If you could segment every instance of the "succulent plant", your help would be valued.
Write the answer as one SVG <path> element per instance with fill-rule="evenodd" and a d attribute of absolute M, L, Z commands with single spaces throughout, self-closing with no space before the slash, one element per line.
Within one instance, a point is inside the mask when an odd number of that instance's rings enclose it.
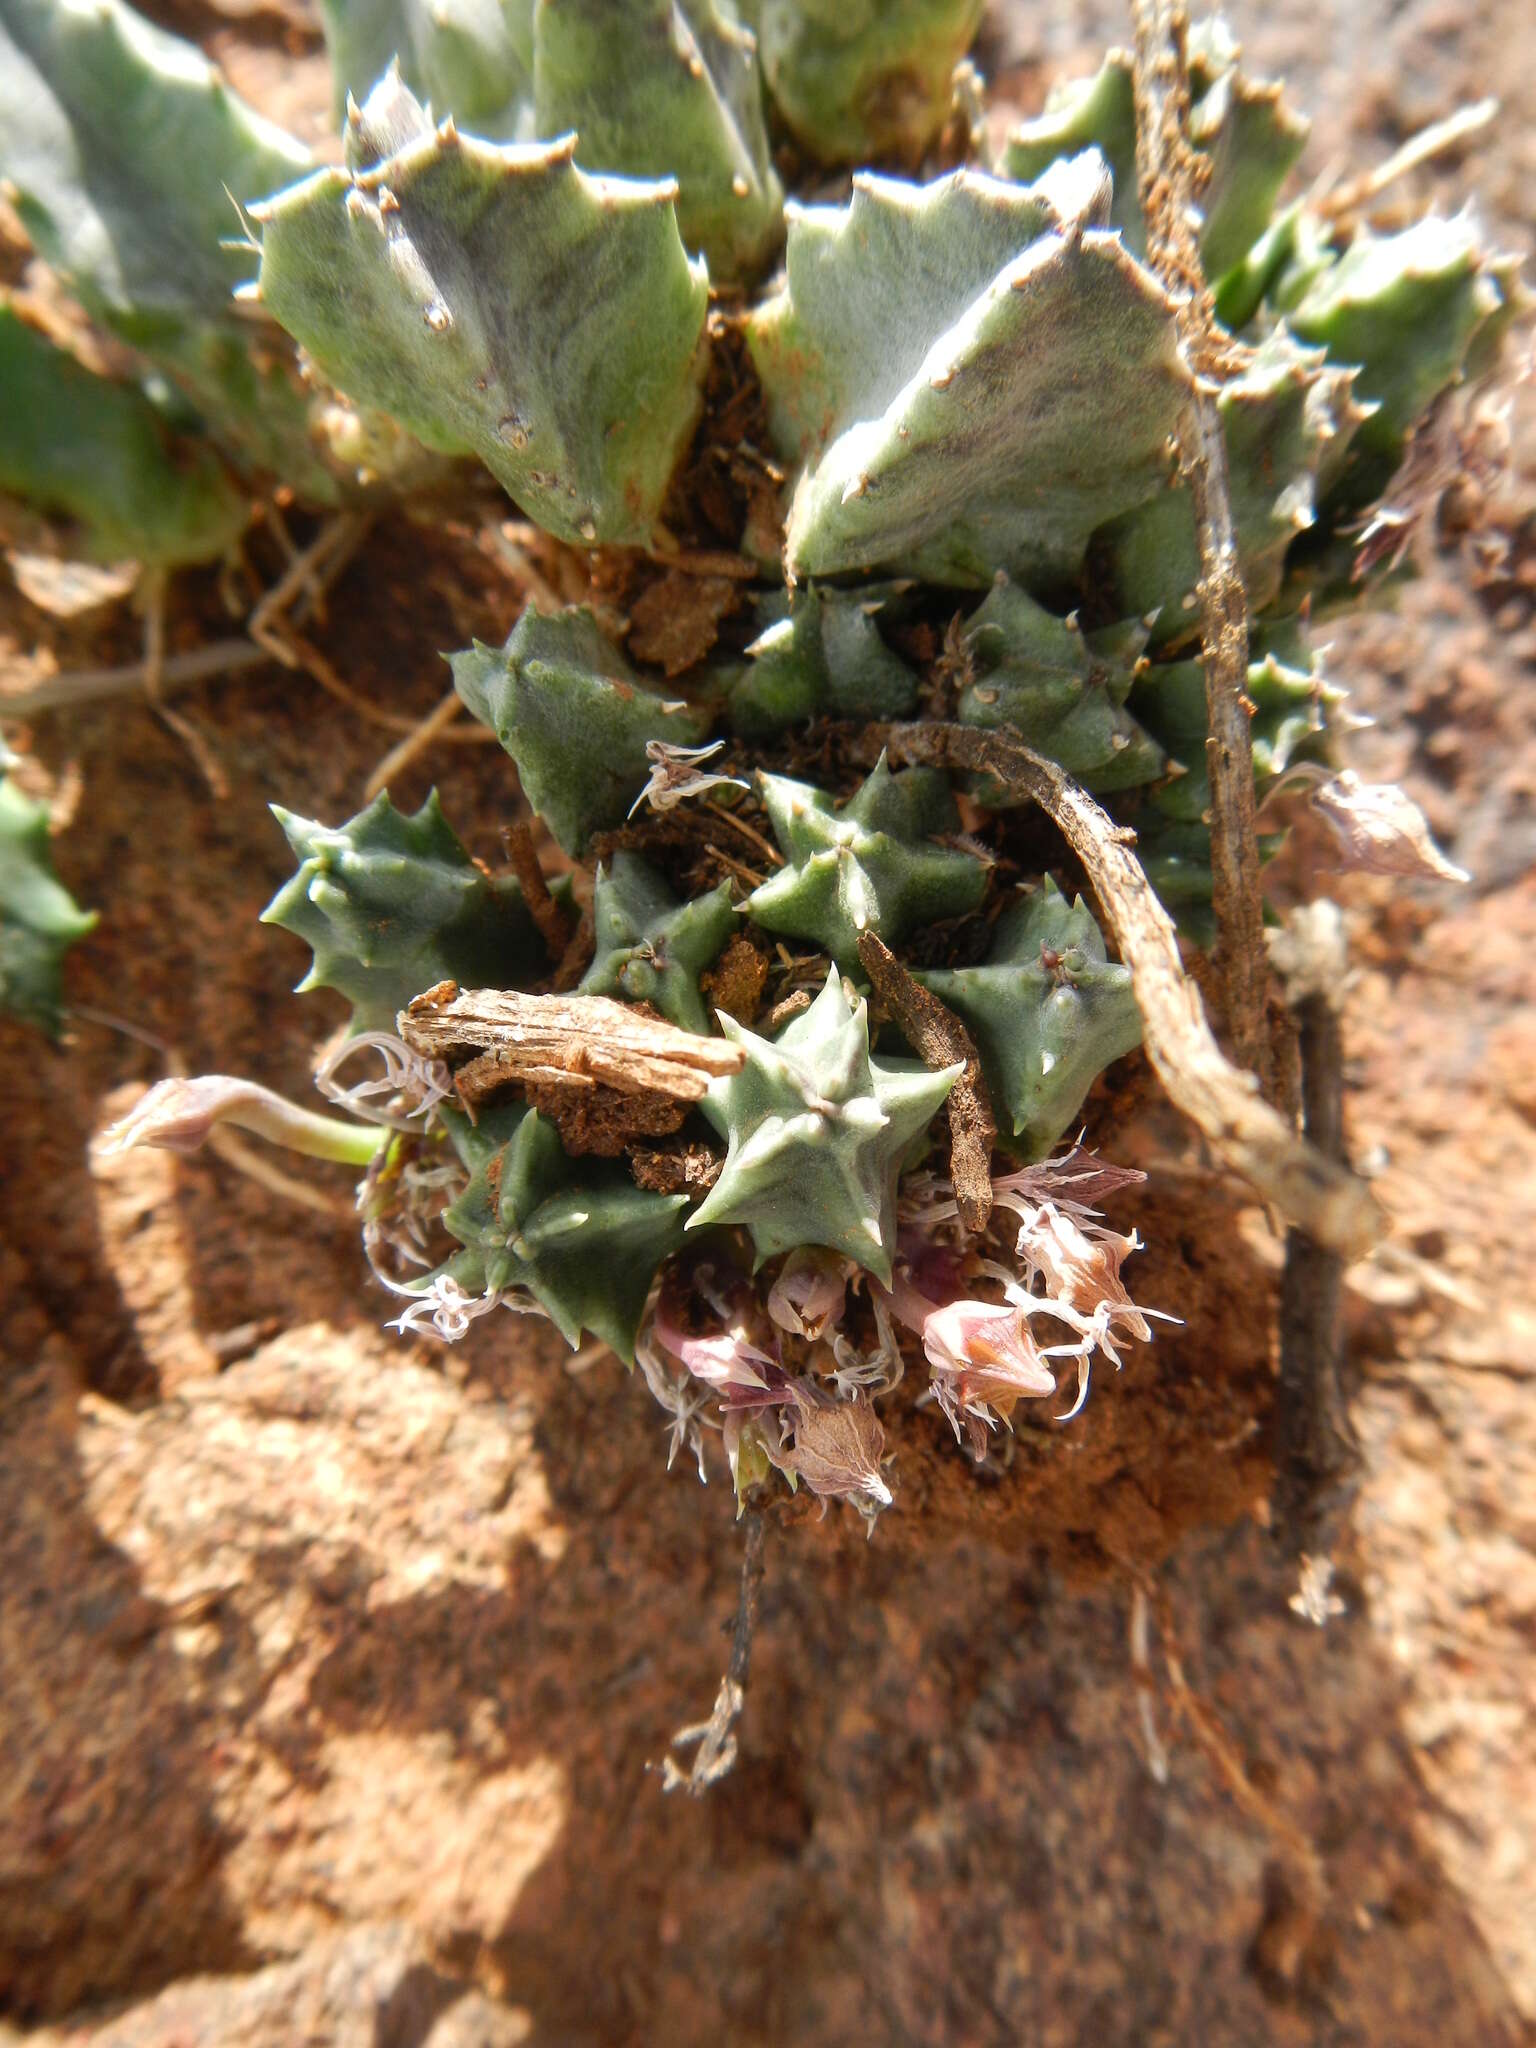
<path fill-rule="evenodd" d="M 231 294 L 252 272 L 236 205 L 299 177 L 312 162 L 308 150 L 245 105 L 194 47 L 150 24 L 119 0 L 5 0 L 0 7 L 0 171 L 36 249 L 91 315 L 182 396 L 189 418 L 242 477 L 281 479 L 315 503 L 333 502 L 338 483 L 312 445 L 308 396 L 299 382 L 292 348 L 278 329 L 245 316 Z M 203 535 L 190 559 L 213 552 Z M 89 447 L 87 420 L 78 436 Z"/>
<path fill-rule="evenodd" d="M 941 1410 L 973 1447 L 1057 1374 L 1151 1331 L 1119 1279 L 1129 1249 L 1091 1205 L 1135 1176 L 1051 1146 L 1085 1114 L 1096 1076 L 1138 1042 L 1137 998 L 1062 854 L 990 768 L 891 767 L 871 726 L 916 717 L 1021 739 L 1108 805 L 1193 943 L 1210 935 L 1212 880 L 1196 520 L 1174 443 L 1202 388 L 1174 292 L 1146 258 L 1131 63 L 1118 54 L 981 160 L 973 78 L 952 78 L 977 24 L 978 0 L 443 0 L 325 0 L 345 163 L 315 168 L 112 0 L 0 0 L 25 83 L 1 157 L 44 254 L 92 311 L 181 384 L 221 450 L 246 444 L 189 364 L 237 332 L 229 287 L 360 414 L 441 457 L 476 460 L 588 577 L 587 605 L 527 607 L 505 643 L 451 656 L 457 693 L 507 750 L 535 829 L 511 882 L 469 859 L 432 800 L 408 819 L 382 799 L 336 831 L 278 814 L 302 865 L 267 914 L 311 943 L 311 975 L 354 1002 L 352 1052 L 383 1052 L 384 1081 L 338 1099 L 387 1123 L 362 1200 L 374 1270 L 409 1300 L 400 1321 L 453 1337 L 494 1306 L 534 1309 L 636 1361 L 673 1419 L 674 1449 L 718 1427 L 739 1489 L 776 1469 L 871 1512 L 888 1497 L 868 1395 L 900 1375 L 905 1329 L 920 1340 Z M 1316 608 L 1361 600 L 1382 568 L 1361 532 L 1425 414 L 1489 367 L 1522 288 L 1465 217 L 1384 235 L 1282 196 L 1306 129 L 1215 26 L 1192 41 L 1190 139 L 1205 161 L 1199 245 L 1224 332 L 1217 404 L 1249 632 L 1255 787 L 1332 757 L 1338 692 L 1307 643 Z M 130 104 L 141 102 L 206 145 L 203 189 L 160 155 L 116 194 L 87 124 L 104 88 Z M 994 1115 L 1010 1152 L 985 1229 L 964 1223 L 963 1147 L 990 1154 Z M 255 249 L 218 248 L 221 179 L 246 210 Z M 259 464 L 317 502 L 323 487 L 271 457 Z"/>
<path fill-rule="evenodd" d="M 384 790 L 363 812 L 339 828 L 327 828 L 274 806 L 274 814 L 301 866 L 263 913 L 263 920 L 283 927 L 310 945 L 314 961 L 298 988 L 333 987 L 352 1002 L 351 1030 L 393 1029 L 396 1013 L 420 991 L 450 978 L 494 986 L 543 976 L 548 966 L 540 936 L 514 879 L 489 877 L 474 865 L 444 818 L 434 790 L 413 816 L 397 811 Z"/>
<path fill-rule="evenodd" d="M 758 1263 L 807 1245 L 828 1247 L 888 1283 L 896 1239 L 896 1186 L 904 1153 L 923 1134 L 949 1091 L 957 1070 L 930 1071 L 918 1061 L 882 1062 L 871 1057 L 866 1003 L 850 1004 L 834 966 L 817 1000 L 770 1041 L 725 1018 L 721 1026 L 748 1056 L 740 1073 L 712 1085 L 702 1109 L 730 1147 L 718 1180 L 688 1221 L 690 1230 L 729 1223 L 746 1229 Z"/>
<path fill-rule="evenodd" d="M 575 1347 L 588 1330 L 632 1363 L 634 1342 L 656 1267 L 679 1242 L 686 1199 L 640 1190 L 621 1166 L 569 1160 L 556 1129 L 534 1110 L 518 1105 L 492 1108 L 476 1124 L 449 1108 L 439 1113 L 470 1178 L 442 1216 L 443 1225 L 466 1248 L 447 1263 L 446 1272 L 463 1291 L 479 1298 L 522 1289 L 531 1297 Z M 435 1275 L 418 1284 L 424 1297 L 434 1287 Z"/>
<path fill-rule="evenodd" d="M 1141 1043 L 1141 1024 L 1127 968 L 1108 960 L 1102 934 L 1080 896 L 1069 905 L 1049 875 L 1038 891 L 1020 898 L 998 920 L 986 962 L 952 969 L 919 971 L 918 980 L 948 1003 L 967 1024 L 979 1045 L 994 1101 L 1011 1122 L 1011 1135 L 1032 1158 L 1043 1156 L 1077 1118 L 1091 1084 L 1106 1067 Z"/>
<path fill-rule="evenodd" d="M 729 881 L 692 900 L 680 901 L 640 858 L 622 849 L 615 854 L 611 869 L 597 868 L 593 892 L 594 957 L 579 986 L 583 992 L 649 1002 L 676 1025 L 702 1034 L 709 1030 L 709 1017 L 698 980 L 720 953 L 737 923 Z"/>
<path fill-rule="evenodd" d="M 79 538 L 78 552 L 104 562 L 134 560 L 154 565 L 218 558 L 246 525 L 249 505 L 209 447 L 176 439 L 163 415 L 139 388 L 100 376 L 23 319 L 13 305 L 0 302 L 0 386 L 7 396 L 0 417 L 0 492 L 69 522 Z"/>
<path fill-rule="evenodd" d="M 13 775 L 15 757 L 0 745 L 0 1007 L 56 1037 L 62 1022 L 62 961 L 70 945 L 94 927 L 96 914 L 82 911 L 56 876 L 51 858 L 48 812 L 17 788 Z"/>
<path fill-rule="evenodd" d="M 646 781 L 648 743 L 687 745 L 703 736 L 708 720 L 685 700 L 663 697 L 646 687 L 588 610 L 576 609 L 548 619 L 529 607 L 500 651 L 478 645 L 452 659 L 455 687 L 470 710 L 494 731 L 516 764 L 525 795 L 567 853 L 582 852 L 595 831 L 620 824 Z"/>

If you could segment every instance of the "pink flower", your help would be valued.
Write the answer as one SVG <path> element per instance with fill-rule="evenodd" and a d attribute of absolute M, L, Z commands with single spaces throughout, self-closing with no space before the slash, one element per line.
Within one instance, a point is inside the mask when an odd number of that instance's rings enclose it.
<path fill-rule="evenodd" d="M 1151 1332 L 1144 1313 L 1131 1299 L 1119 1274 L 1125 1256 L 1141 1247 L 1135 1233 L 1125 1237 L 1097 1223 L 1084 1225 L 1049 1202 L 1045 1203 L 1021 1228 L 1016 1249 L 1028 1279 L 1042 1278 L 1049 1310 L 1080 1329 L 1094 1326 L 1107 1357 L 1120 1364 L 1109 1335 L 1118 1323 L 1126 1334 L 1150 1342 Z"/>
<path fill-rule="evenodd" d="M 1016 1246 L 1028 1280 L 1042 1279 L 1046 1290 L 1040 1307 L 1078 1332 L 1076 1344 L 1054 1350 L 1050 1355 L 1078 1358 L 1078 1391 L 1073 1405 L 1060 1419 L 1069 1420 L 1079 1412 L 1087 1395 L 1092 1353 L 1099 1349 L 1118 1370 L 1122 1363 L 1117 1345 L 1127 1337 L 1151 1341 L 1150 1317 L 1174 1322 L 1179 1318 L 1140 1308 L 1130 1297 L 1119 1274 L 1123 1259 L 1141 1245 L 1134 1232 L 1124 1237 L 1084 1214 L 1081 1222 L 1049 1201 L 1025 1216 Z"/>
<path fill-rule="evenodd" d="M 942 1305 L 932 1302 L 898 1271 L 888 1297 L 896 1316 L 920 1334 L 931 1371 L 934 1396 L 960 1438 L 963 1424 L 974 1448 L 985 1441 L 983 1425 L 992 1426 L 998 1416 L 1007 1419 L 1018 1399 L 1048 1396 L 1056 1391 L 1056 1381 L 1028 1328 L 1028 1307 L 1017 1302 L 999 1304 L 963 1298 Z"/>
<path fill-rule="evenodd" d="M 776 1360 L 756 1346 L 739 1326 L 705 1336 L 690 1336 L 672 1324 L 664 1323 L 659 1312 L 655 1323 L 656 1335 L 665 1348 L 678 1358 L 693 1377 L 724 1392 L 737 1389 L 764 1392 L 769 1387 L 761 1369 L 775 1367 Z"/>
<path fill-rule="evenodd" d="M 753 1340 L 747 1321 L 752 1298 L 738 1276 L 719 1276 L 712 1267 L 700 1265 L 684 1281 L 680 1275 L 669 1275 L 658 1296 L 652 1326 L 656 1339 L 698 1380 L 725 1394 L 767 1392 L 774 1377 L 783 1378 L 777 1359 Z M 698 1319 L 698 1296 L 719 1320 L 713 1329 L 700 1333 L 688 1326 Z"/>
<path fill-rule="evenodd" d="M 821 1251 L 806 1249 L 791 1252 L 769 1293 L 767 1307 L 770 1318 L 779 1328 L 814 1342 L 823 1338 L 829 1328 L 841 1322 L 846 1296 L 846 1263 Z"/>
<path fill-rule="evenodd" d="M 964 1406 L 980 1401 L 1007 1415 L 1018 1398 L 1054 1394 L 1056 1382 L 1029 1330 L 1025 1312 L 1016 1306 L 966 1299 L 932 1309 L 921 1326 L 924 1350 L 934 1375 L 952 1380 Z"/>

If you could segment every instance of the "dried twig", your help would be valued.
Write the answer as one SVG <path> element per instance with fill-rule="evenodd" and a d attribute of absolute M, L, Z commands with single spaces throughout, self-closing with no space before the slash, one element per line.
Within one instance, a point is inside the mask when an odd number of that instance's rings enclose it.
<path fill-rule="evenodd" d="M 163 567 L 146 567 L 134 599 L 144 619 L 144 695 L 155 717 L 183 744 L 214 800 L 225 801 L 229 794 L 228 780 L 213 748 L 193 722 L 164 702 L 162 686 L 165 662 L 165 625 L 168 573 Z"/>
<path fill-rule="evenodd" d="M 595 954 L 595 926 L 592 906 L 590 902 L 582 908 L 574 931 L 558 962 L 553 981 L 554 992 L 562 994 L 574 990 L 583 977 Z"/>
<path fill-rule="evenodd" d="M 1199 1127 L 1219 1157 L 1316 1241 L 1354 1259 L 1384 1235 L 1385 1219 L 1370 1189 L 1342 1165 L 1295 1135 L 1280 1114 L 1259 1095 L 1256 1081 L 1227 1062 L 1210 1032 L 1198 991 L 1182 967 L 1174 928 L 1130 846 L 1135 835 L 1115 825 L 1098 803 L 1060 768 L 1005 732 L 938 723 L 869 727 L 858 743 L 872 758 L 885 747 L 893 761 L 920 761 L 989 773 L 1037 802 L 1052 818 L 1080 858 L 1113 930 L 1122 958 L 1131 970 L 1149 1059 L 1173 1102 Z"/>
<path fill-rule="evenodd" d="M 1170 1602 L 1164 1589 L 1156 1589 L 1154 1597 L 1171 1702 L 1237 1807 L 1261 1829 L 1274 1847 L 1285 1883 L 1280 1899 L 1273 1902 L 1259 1941 L 1264 1958 L 1285 1981 L 1293 1980 L 1328 1905 L 1329 1889 L 1322 1858 L 1313 1842 L 1279 1804 L 1256 1785 L 1217 1715 L 1191 1687 L 1184 1669 Z"/>
<path fill-rule="evenodd" d="M 302 599 L 293 614 L 295 624 L 322 608 L 326 591 L 354 556 L 366 538 L 371 521 L 363 515 L 342 512 L 324 523 L 312 542 L 302 550 L 295 550 L 280 515 L 271 507 L 268 520 L 290 557 L 288 567 L 254 607 L 247 622 L 250 638 L 288 666 L 295 665 L 284 652 L 282 626 L 291 603 L 302 592 Z"/>
<path fill-rule="evenodd" d="M 531 820 L 521 819 L 504 829 L 503 839 L 509 861 L 520 886 L 524 902 L 540 932 L 552 962 L 561 963 L 576 931 L 576 920 L 551 894 L 538 857 Z"/>
<path fill-rule="evenodd" d="M 1329 1553 L 1331 1531 L 1351 1500 L 1362 1457 L 1349 1415 L 1342 1322 L 1343 1262 L 1338 1253 L 1294 1227 L 1287 1231 L 1280 1300 L 1280 1367 L 1276 1403 L 1275 1529 L 1290 1554 Z M 1294 916 L 1275 949 L 1298 1030 L 1304 1134 L 1324 1155 L 1342 1162 L 1347 1159 L 1343 1119 L 1343 1046 L 1340 1008 L 1347 967 L 1342 919 L 1335 905 L 1323 901 Z"/>
<path fill-rule="evenodd" d="M 560 611 L 566 602 L 551 586 L 530 558 L 523 541 L 525 536 L 533 536 L 536 530 L 519 526 L 512 521 L 483 528 L 481 540 L 523 586 L 528 602 L 536 612 L 548 616 Z"/>
<path fill-rule="evenodd" d="M 685 1772 L 668 1756 L 661 1764 L 663 1792 L 683 1791 L 698 1797 L 730 1773 L 737 1759 L 738 1748 L 734 1725 L 743 1710 L 762 1574 L 766 1521 L 761 1508 L 748 1510 L 737 1612 L 730 1658 L 709 1721 L 680 1729 L 671 1740 L 673 1750 L 697 1745 L 692 1766 Z"/>
<path fill-rule="evenodd" d="M 600 1085 L 624 1095 L 658 1096 L 685 1103 L 701 1100 L 712 1078 L 736 1073 L 744 1063 L 745 1052 L 728 1041 L 685 1031 L 625 1003 L 604 997 L 573 995 L 531 995 L 513 991 L 461 990 L 449 981 L 415 998 L 397 1020 L 401 1038 L 411 1050 L 434 1059 L 471 1053 L 470 1065 L 460 1067 L 454 1078 L 462 1099 L 471 1103 L 496 1087 L 517 1081 L 586 1091 Z"/>
<path fill-rule="evenodd" d="M 288 1172 L 257 1147 L 249 1144 L 229 1128 L 219 1128 L 210 1133 L 207 1147 L 242 1174 L 281 1199 L 324 1217 L 340 1226 L 355 1230 L 357 1218 L 355 1201 L 321 1189 Z"/>
<path fill-rule="evenodd" d="M 873 987 L 910 1043 L 928 1065 L 937 1069 L 963 1062 L 964 1071 L 955 1081 L 948 1099 L 951 1135 L 951 1170 L 961 1222 L 975 1234 L 985 1229 L 992 1210 L 991 1153 L 997 1129 L 976 1045 L 960 1019 L 936 996 L 919 984 L 876 935 L 866 931 L 858 937 L 859 956 Z"/>
<path fill-rule="evenodd" d="M 417 758 L 457 717 L 464 706 L 456 691 L 449 691 L 438 704 L 389 750 L 374 767 L 364 786 L 364 797 L 370 802 L 397 776 Z"/>
<path fill-rule="evenodd" d="M 150 664 L 143 659 L 120 666 L 61 672 L 25 692 L 0 697 L 0 718 L 23 719 L 143 692 L 150 678 Z M 162 697 L 222 675 L 269 665 L 273 658 L 268 651 L 243 638 L 228 638 L 164 659 L 159 666 L 159 689 Z"/>
<path fill-rule="evenodd" d="M 748 557 L 730 551 L 687 549 L 662 550 L 652 549 L 647 551 L 650 559 L 669 570 L 706 578 L 727 578 L 738 581 L 758 580 L 763 574 L 762 565 Z"/>
<path fill-rule="evenodd" d="M 1173 296 L 1181 341 L 1196 380 L 1180 426 L 1180 453 L 1189 479 L 1201 573 L 1199 585 L 1209 737 L 1207 741 L 1217 966 L 1223 987 L 1226 1016 L 1240 1063 L 1268 1083 L 1265 956 L 1247 679 L 1248 617 L 1230 501 L 1225 441 L 1217 399 L 1220 377 L 1232 367 L 1232 348 L 1218 328 L 1202 268 L 1193 218 L 1198 189 L 1197 160 L 1188 138 L 1187 12 L 1181 0 L 1135 0 L 1135 87 L 1138 172 L 1148 237 L 1148 260 Z"/>

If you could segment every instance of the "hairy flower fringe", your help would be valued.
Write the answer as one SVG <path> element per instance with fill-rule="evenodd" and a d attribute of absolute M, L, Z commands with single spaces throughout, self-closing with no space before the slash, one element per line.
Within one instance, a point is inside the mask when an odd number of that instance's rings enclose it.
<path fill-rule="evenodd" d="M 316 1086 L 327 1099 L 365 1121 L 403 1132 L 419 1132 L 430 1113 L 452 1094 L 451 1076 L 444 1061 L 427 1059 L 408 1048 L 400 1038 L 383 1031 L 366 1031 L 344 1040 L 325 1057 L 315 1075 Z M 336 1078 L 339 1070 L 358 1050 L 378 1050 L 385 1066 L 383 1075 L 345 1086 Z M 410 1108 L 403 1111 L 392 1106 L 401 1098 L 415 1098 Z"/>

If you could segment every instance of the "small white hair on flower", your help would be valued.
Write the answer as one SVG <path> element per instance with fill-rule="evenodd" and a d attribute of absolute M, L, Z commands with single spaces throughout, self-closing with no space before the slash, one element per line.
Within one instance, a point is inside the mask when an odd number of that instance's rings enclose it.
<path fill-rule="evenodd" d="M 453 1091 L 447 1063 L 417 1054 L 395 1035 L 384 1031 L 367 1031 L 345 1039 L 325 1057 L 315 1075 L 316 1086 L 327 1099 L 365 1121 L 409 1133 L 420 1129 L 422 1120 Z M 376 1050 L 383 1060 L 384 1074 L 345 1085 L 337 1079 L 338 1070 L 359 1051 Z M 385 1105 L 401 1096 L 415 1099 L 412 1108 L 403 1114 Z"/>
<path fill-rule="evenodd" d="M 437 1273 L 425 1287 L 412 1291 L 414 1297 L 405 1309 L 385 1326 L 405 1334 L 419 1334 L 429 1326 L 438 1337 L 449 1343 L 457 1342 L 465 1335 L 473 1322 L 504 1303 L 503 1290 L 492 1290 L 481 1296 L 470 1295 L 452 1274 L 445 1270 Z"/>

